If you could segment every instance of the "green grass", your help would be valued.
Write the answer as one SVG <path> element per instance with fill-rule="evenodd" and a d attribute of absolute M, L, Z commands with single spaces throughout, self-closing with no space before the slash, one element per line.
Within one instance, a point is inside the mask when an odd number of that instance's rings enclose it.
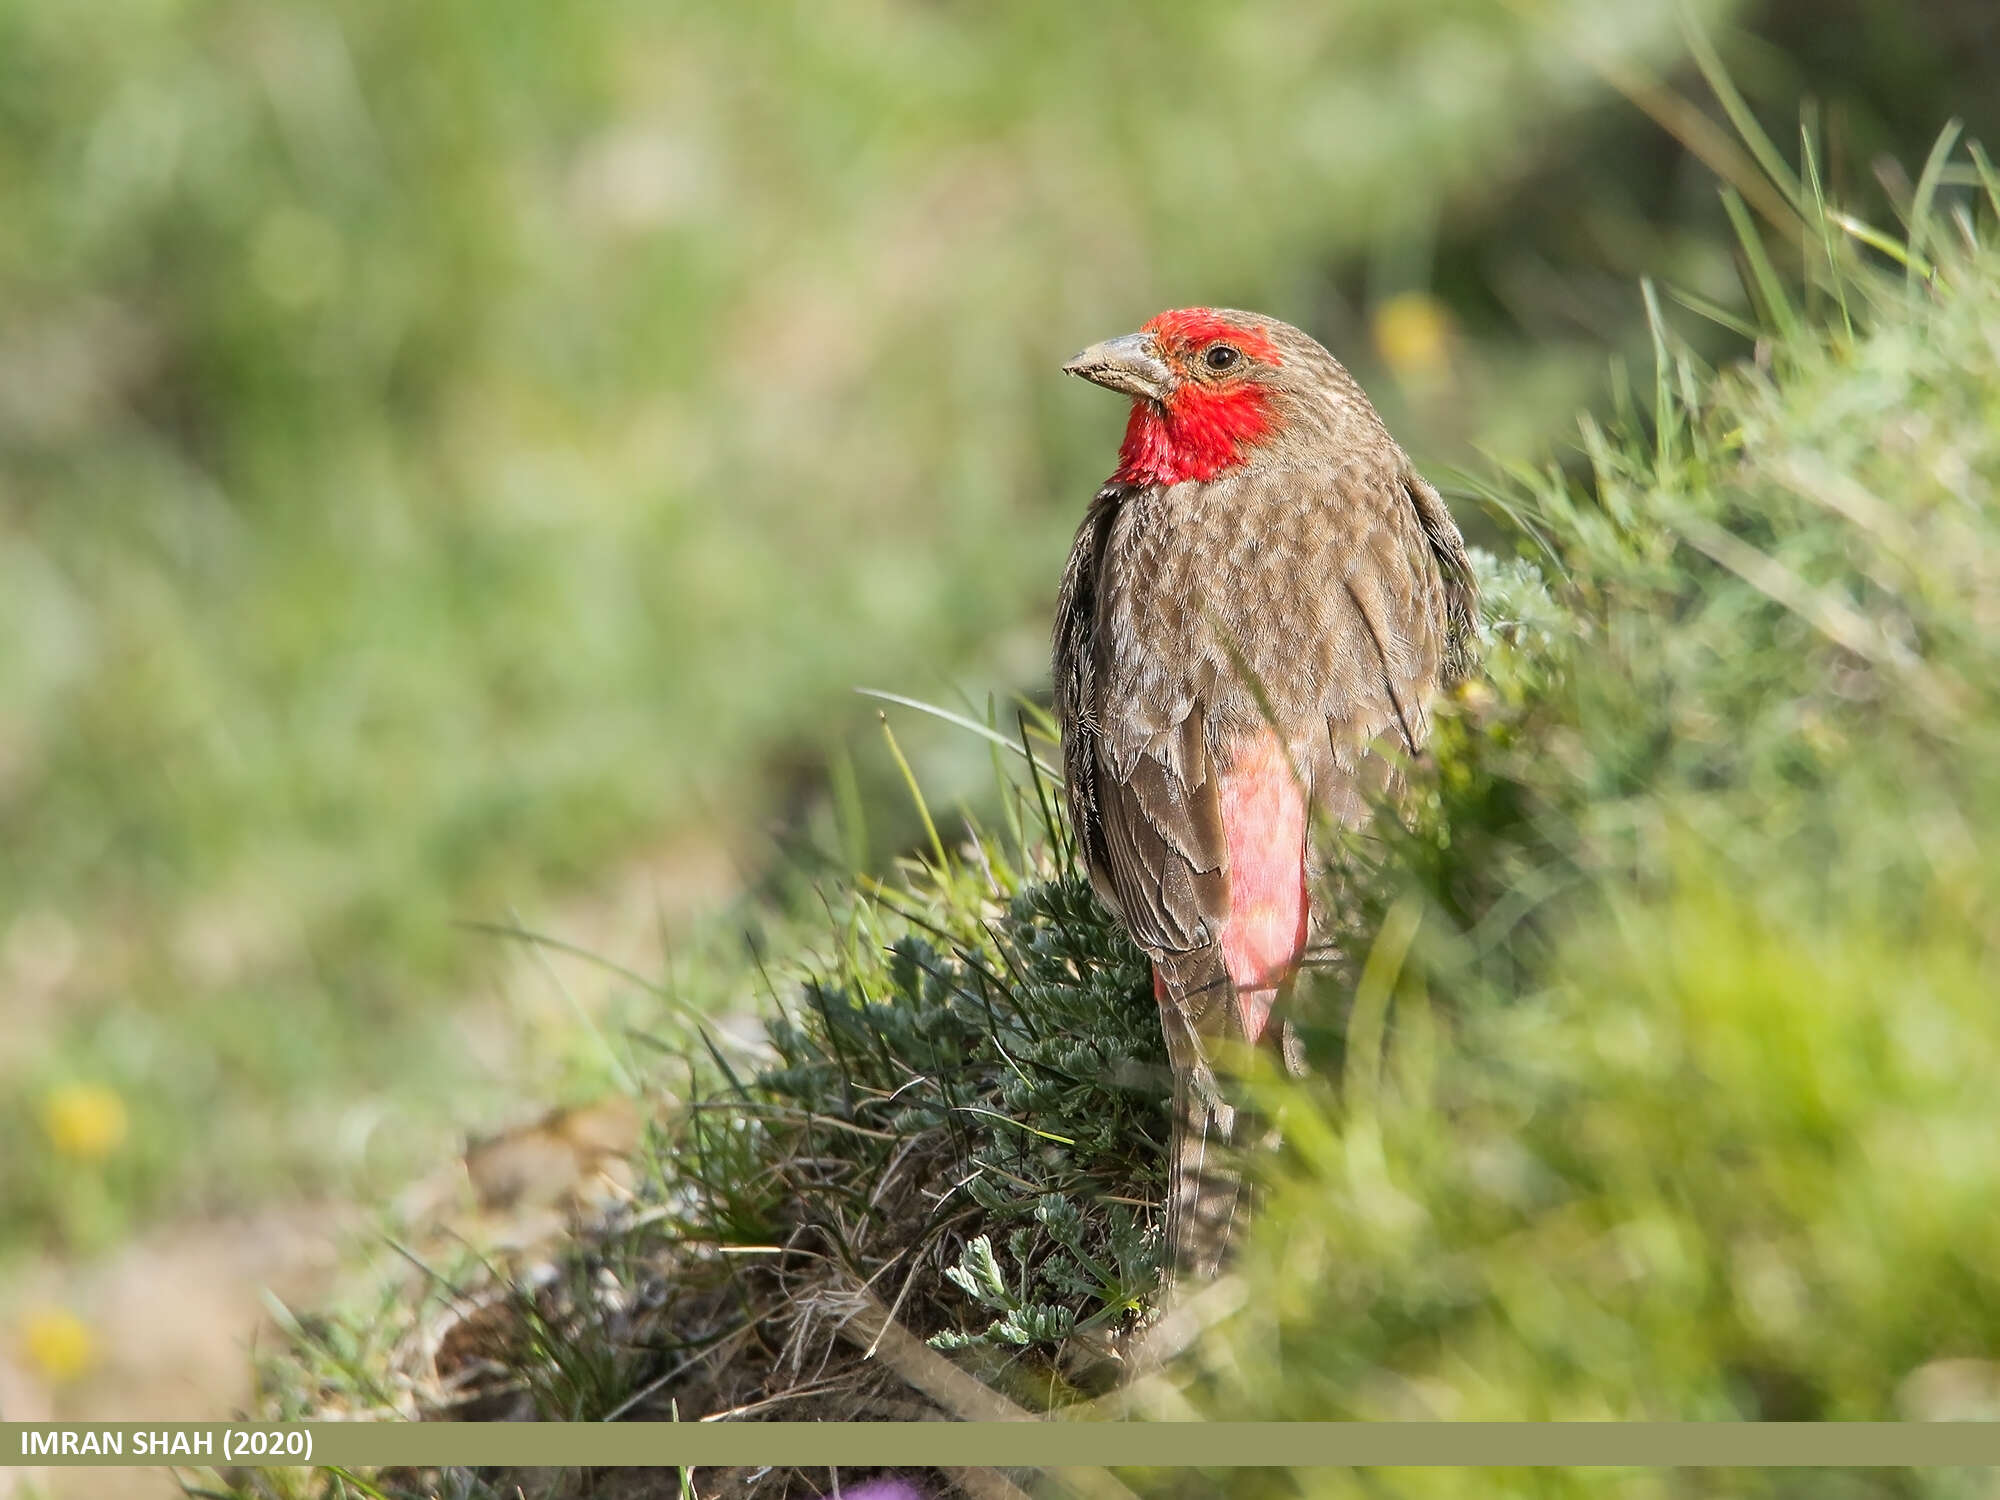
<path fill-rule="evenodd" d="M 1343 847 L 1329 872 L 1337 940 L 1300 1003 L 1314 1079 L 1262 1085 L 1285 1133 L 1226 1308 L 1158 1379 L 1124 1397 L 1140 1410 L 1226 1418 L 1852 1420 L 1981 1415 L 2000 1343 L 2000 1160 L 1990 1148 L 2000 1022 L 1992 1003 L 2000 870 L 1983 850 L 2000 816 L 2000 251 L 2000 176 L 1945 144 L 1917 184 L 1907 235 L 1874 237 L 1894 258 L 1857 248 L 1807 182 L 1790 219 L 1745 246 L 1745 261 L 1804 246 L 1807 281 L 1764 280 L 1763 313 L 1786 326 L 1755 360 L 1712 371 L 1662 322 L 1653 401 L 1583 433 L 1584 468 L 1483 481 L 1483 501 L 1517 526 L 1518 556 L 1484 562 L 1488 673 L 1444 718 L 1419 806 Z M 1087 1401 L 1145 1301 L 1151 1216 L 1118 1201 L 1157 1191 L 1159 1103 L 1116 1058 L 1157 1065 L 1141 965 L 1066 867 L 1060 830 L 1039 839 L 1032 779 L 997 832 L 906 867 L 901 882 L 828 891 L 837 920 L 781 984 L 776 1057 L 755 1073 L 710 1064 L 634 1212 L 585 1231 L 554 1290 L 513 1291 L 512 1411 L 571 1418 L 721 1398 L 701 1360 L 721 1349 L 759 1395 L 800 1387 L 794 1353 L 845 1381 L 768 1414 L 912 1397 L 877 1364 L 839 1363 L 838 1288 L 871 1278 L 906 1326 L 1030 1406 Z M 1971 1496 L 1972 1478 L 1953 1472 L 1428 1472 L 1235 1472 L 1230 1493 Z M 278 1370 L 284 1410 L 368 1404 L 416 1307 L 325 1330 Z M 1213 1494 L 1222 1476 L 1135 1475 L 1143 1493 Z M 604 1322 L 651 1279 L 669 1289 L 652 1320 Z"/>

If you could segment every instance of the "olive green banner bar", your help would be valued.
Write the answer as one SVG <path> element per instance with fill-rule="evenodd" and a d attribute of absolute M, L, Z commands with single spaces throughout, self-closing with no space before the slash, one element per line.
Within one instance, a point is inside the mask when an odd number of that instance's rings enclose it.
<path fill-rule="evenodd" d="M 876 1465 L 1013 1467 L 1617 1466 L 1868 1467 L 2000 1466 L 2000 1423 L 1662 1423 L 793 1423 L 476 1424 L 315 1423 L 281 1426 L 202 1423 L 0 1424 L 0 1466 L 137 1465 L 217 1466 L 601 1466 Z"/>

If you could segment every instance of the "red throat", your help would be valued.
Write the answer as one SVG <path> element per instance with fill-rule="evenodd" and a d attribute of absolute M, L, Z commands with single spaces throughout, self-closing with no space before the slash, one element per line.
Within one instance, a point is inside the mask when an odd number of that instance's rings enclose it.
<path fill-rule="evenodd" d="M 1221 390 L 1185 385 L 1174 391 L 1165 407 L 1144 399 L 1133 403 L 1114 481 L 1131 484 L 1170 484 L 1211 479 L 1246 460 L 1247 450 L 1269 434 L 1273 425 L 1264 388 L 1247 383 Z"/>

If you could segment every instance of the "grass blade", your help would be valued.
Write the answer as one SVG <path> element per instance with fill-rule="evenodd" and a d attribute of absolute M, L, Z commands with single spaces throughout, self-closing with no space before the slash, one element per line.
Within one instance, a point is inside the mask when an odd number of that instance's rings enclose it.
<path fill-rule="evenodd" d="M 1754 285 L 1751 289 L 1763 305 L 1764 315 L 1772 333 L 1787 341 L 1795 340 L 1800 330 L 1799 316 L 1769 256 L 1762 239 L 1740 195 L 1726 186 L 1721 191 L 1722 200 L 1746 259 Z"/>
<path fill-rule="evenodd" d="M 1689 291 L 1669 285 L 1664 289 L 1669 297 L 1700 316 L 1752 342 L 1761 336 L 1755 325 L 1711 300 Z"/>
<path fill-rule="evenodd" d="M 1033 756 L 1024 743 L 1013 740 L 975 719 L 948 709 L 895 693 L 858 686 L 855 690 L 858 695 L 912 709 L 971 732 L 1012 753 L 1034 761 L 1042 773 L 1059 785 L 1062 780 L 1060 772 Z"/>
<path fill-rule="evenodd" d="M 1802 167 L 1806 175 L 1807 199 L 1826 260 L 1826 272 L 1839 307 L 1843 330 L 1850 341 L 1855 334 L 1847 297 L 1846 278 L 1838 252 L 1839 243 L 1835 238 L 1830 220 L 1814 142 L 1817 132 L 1815 119 L 1802 120 L 1800 136 Z"/>
<path fill-rule="evenodd" d="M 1692 56 L 1745 146 L 1800 219 L 1805 217 L 1804 196 L 1797 176 L 1793 173 L 1736 88 L 1706 32 L 1690 8 L 1682 7 L 1683 28 Z M 1790 227 L 1779 223 L 1778 228 Z"/>
<path fill-rule="evenodd" d="M 1907 244 L 1844 212 L 1830 211 L 1829 220 L 1852 238 L 1880 252 L 1906 268 L 1914 276 L 1929 280 L 1935 273 L 1935 268 L 1928 260 L 1913 254 Z"/>
<path fill-rule="evenodd" d="M 1911 204 L 1908 227 L 1908 241 L 1911 259 L 1906 265 L 1906 274 L 1913 285 L 1918 278 L 1916 264 L 1923 256 L 1926 244 L 1935 225 L 1932 209 L 1943 171 L 1963 129 L 1962 121 L 1954 119 L 1947 123 L 1934 143 L 1919 178 Z M 1928 270 L 1922 279 L 1929 280 Z"/>

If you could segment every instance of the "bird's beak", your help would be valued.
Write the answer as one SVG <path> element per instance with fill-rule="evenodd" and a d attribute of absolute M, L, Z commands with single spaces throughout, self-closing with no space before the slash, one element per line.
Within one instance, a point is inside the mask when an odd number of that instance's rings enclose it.
<path fill-rule="evenodd" d="M 1110 339 L 1083 350 L 1063 366 L 1064 372 L 1134 397 L 1164 403 L 1175 381 L 1171 370 L 1158 355 L 1156 342 L 1151 334 L 1137 333 Z"/>

